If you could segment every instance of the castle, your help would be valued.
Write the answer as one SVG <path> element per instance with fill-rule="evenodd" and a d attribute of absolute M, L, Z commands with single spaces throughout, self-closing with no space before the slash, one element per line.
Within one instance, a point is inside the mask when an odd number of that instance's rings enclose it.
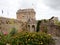
<path fill-rule="evenodd" d="M 35 17 L 36 11 L 35 13 L 34 9 L 21 9 L 17 11 L 16 16 L 17 14 L 17 19 L 12 19 L 1 17 L 0 18 L 0 31 L 4 32 L 2 31 L 8 31 L 8 33 L 11 29 L 11 28 L 15 27 L 16 29 L 20 31 L 21 30 L 25 30 L 32 31 L 30 32 L 36 31 L 36 21 Z"/>
<path fill-rule="evenodd" d="M 53 34 L 51 35 L 56 36 L 56 35 L 60 36 L 60 26 L 54 24 L 55 17 L 50 18 L 52 19 L 38 21 L 38 19 L 37 21 L 35 17 L 36 11 L 35 13 L 34 9 L 21 9 L 16 12 L 17 18 L 18 19 L 12 19 L 1 17 L 0 18 L 0 32 L 4 32 L 5 31 L 10 32 L 12 28 L 16 28 L 18 31 L 19 32 L 23 30 L 24 31 L 25 30 L 31 32 L 36 32 L 36 31 L 40 32 L 44 32 L 44 31 L 49 34 Z M 39 26 L 39 30 L 37 30 L 37 26 Z M 39 22 L 39 23 L 38 24 L 38 22 Z"/>
<path fill-rule="evenodd" d="M 23 22 L 28 24 L 26 26 L 27 29 L 25 30 L 29 30 L 31 32 L 36 31 L 36 21 L 35 17 L 36 11 L 35 13 L 34 9 L 25 9 L 21 10 L 18 10 L 17 13 L 17 19 L 18 19 Z"/>

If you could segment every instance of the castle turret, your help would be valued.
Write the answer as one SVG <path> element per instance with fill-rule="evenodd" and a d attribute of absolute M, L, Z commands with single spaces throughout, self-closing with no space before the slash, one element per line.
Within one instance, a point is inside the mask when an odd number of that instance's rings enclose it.
<path fill-rule="evenodd" d="M 19 10 L 18 10 L 16 14 L 17 14 L 17 19 L 22 20 L 20 21 L 26 22 L 30 19 L 36 20 L 35 19 L 35 13 L 34 9 L 21 9 Z"/>

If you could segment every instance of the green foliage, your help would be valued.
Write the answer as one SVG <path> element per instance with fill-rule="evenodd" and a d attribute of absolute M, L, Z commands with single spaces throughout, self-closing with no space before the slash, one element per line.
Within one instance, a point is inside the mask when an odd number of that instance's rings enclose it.
<path fill-rule="evenodd" d="M 48 45 L 53 43 L 53 41 L 51 35 L 49 35 L 45 33 L 41 33 L 37 32 L 39 33 L 35 32 L 33 33 L 27 32 L 22 32 L 18 33 L 12 36 L 10 34 L 5 36 L 0 36 L 2 37 L 0 41 L 0 45 L 6 45 L 7 43 L 11 45 Z"/>
<path fill-rule="evenodd" d="M 4 34 L 2 33 L 4 32 L 0 31 L 0 36 Z"/>
<path fill-rule="evenodd" d="M 60 21 L 55 21 L 54 23 L 59 26 L 60 26 Z"/>
<path fill-rule="evenodd" d="M 14 19 L 10 19 L 12 20 L 9 20 L 10 25 L 11 24 L 15 24 L 14 21 Z"/>
<path fill-rule="evenodd" d="M 49 21 L 45 19 L 44 18 L 44 22 L 47 23 Z"/>
<path fill-rule="evenodd" d="M 60 21 L 58 20 L 54 20 L 54 24 L 60 26 Z"/>
<path fill-rule="evenodd" d="M 37 28 L 36 32 L 37 32 L 41 29 L 40 28 L 41 21 L 38 21 L 37 26 L 36 30 Z"/>
<path fill-rule="evenodd" d="M 10 33 L 11 35 L 15 35 L 13 34 L 17 33 L 17 29 L 16 28 L 12 28 L 12 29 Z"/>

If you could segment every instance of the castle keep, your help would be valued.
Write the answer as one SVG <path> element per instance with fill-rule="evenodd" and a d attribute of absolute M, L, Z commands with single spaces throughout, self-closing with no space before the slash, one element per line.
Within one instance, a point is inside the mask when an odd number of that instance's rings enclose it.
<path fill-rule="evenodd" d="M 17 11 L 17 19 L 25 23 L 27 23 L 26 28 L 28 29 L 25 29 L 31 32 L 36 31 L 36 20 L 35 16 L 36 12 L 35 13 L 34 9 L 21 9 Z"/>

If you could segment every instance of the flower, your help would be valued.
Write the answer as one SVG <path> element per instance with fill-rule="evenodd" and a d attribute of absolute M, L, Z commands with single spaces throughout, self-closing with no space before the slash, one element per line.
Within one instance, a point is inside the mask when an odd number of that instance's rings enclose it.
<path fill-rule="evenodd" d="M 3 34 L 6 35 L 9 33 L 6 31 L 4 31 Z"/>
<path fill-rule="evenodd" d="M 27 40 L 30 41 L 30 39 Z"/>
<path fill-rule="evenodd" d="M 51 34 L 47 34 L 50 36 L 51 36 Z"/>
<path fill-rule="evenodd" d="M 6 45 L 11 45 L 7 43 Z"/>

